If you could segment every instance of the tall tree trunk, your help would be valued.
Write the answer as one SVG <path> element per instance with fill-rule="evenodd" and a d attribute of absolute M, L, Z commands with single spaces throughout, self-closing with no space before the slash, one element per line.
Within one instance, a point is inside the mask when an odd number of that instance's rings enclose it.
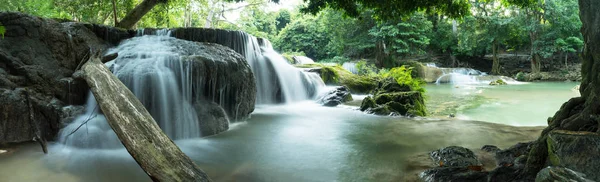
<path fill-rule="evenodd" d="M 581 32 L 584 38 L 585 46 L 582 56 L 582 79 L 580 90 L 581 97 L 573 98 L 563 104 L 553 117 L 548 119 L 549 125 L 542 133 L 542 134 L 534 144 L 529 154 L 524 174 L 529 176 L 534 175 L 545 166 L 548 156 L 547 136 L 550 131 L 557 129 L 576 131 L 585 131 L 600 132 L 600 41 L 600 6 L 600 1 L 596 0 L 579 0 L 580 16 L 582 23 L 582 27 Z"/>
<path fill-rule="evenodd" d="M 565 69 L 568 69 L 568 55 L 569 55 L 567 51 L 566 53 L 562 53 L 565 54 L 564 60 L 565 64 Z"/>
<path fill-rule="evenodd" d="M 538 53 L 538 49 L 536 45 L 535 46 L 535 41 L 537 41 L 537 32 L 536 30 L 532 30 L 530 33 L 531 52 L 530 54 L 531 60 L 531 72 L 534 73 L 538 73 L 541 71 L 540 67 L 540 63 L 541 59 Z"/>
<path fill-rule="evenodd" d="M 496 39 L 494 39 L 492 44 L 493 60 L 492 70 L 491 73 L 497 75 L 501 74 L 500 73 L 500 65 L 498 55 L 498 44 Z"/>
<path fill-rule="evenodd" d="M 386 46 L 384 41 L 383 40 L 379 40 L 376 44 L 376 61 L 375 63 L 376 67 L 381 68 L 383 68 L 385 64 L 385 60 L 386 62 L 388 58 L 389 60 L 389 56 L 386 52 Z"/>
<path fill-rule="evenodd" d="M 178 148 L 175 144 L 159 127 L 150 114 L 132 92 L 115 76 L 106 67 L 99 58 L 92 56 L 89 60 L 82 68 L 84 78 L 89 86 L 109 124 L 130 154 L 153 181 L 211 181 L 209 177 L 187 156 Z"/>
<path fill-rule="evenodd" d="M 116 26 L 121 28 L 130 29 L 146 14 L 154 7 L 158 4 L 161 3 L 165 3 L 168 1 L 166 0 L 144 0 L 132 10 L 129 12 L 127 14 Z"/>
<path fill-rule="evenodd" d="M 117 13 L 116 6 L 116 0 L 112 0 L 113 10 L 113 12 L 114 22 L 116 26 L 118 23 Z"/>

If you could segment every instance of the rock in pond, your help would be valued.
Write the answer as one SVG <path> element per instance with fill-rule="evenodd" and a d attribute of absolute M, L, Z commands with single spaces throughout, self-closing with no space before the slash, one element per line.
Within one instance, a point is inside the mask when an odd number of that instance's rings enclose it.
<path fill-rule="evenodd" d="M 487 181 L 488 172 L 483 171 L 482 164 L 471 150 L 463 147 L 455 146 L 450 146 L 431 152 L 430 157 L 437 167 L 425 170 L 425 171 L 419 174 L 419 176 L 422 180 L 427 182 L 450 181 Z"/>
<path fill-rule="evenodd" d="M 478 160 L 476 155 L 469 149 L 463 147 L 457 146 L 450 146 L 431 152 L 430 155 L 431 158 L 435 164 L 439 164 L 440 167 L 459 167 L 478 166 L 482 165 Z"/>
<path fill-rule="evenodd" d="M 492 81 L 488 84 L 493 86 L 498 85 L 507 85 L 507 84 L 504 80 L 500 79 L 499 79 L 495 81 Z"/>
<path fill-rule="evenodd" d="M 423 98 L 422 93 L 418 91 L 411 91 L 410 86 L 397 83 L 393 78 L 388 78 L 381 82 L 375 91 L 373 96 L 369 96 L 364 99 L 359 110 L 378 115 L 393 115 L 416 116 L 426 116 L 426 110 Z"/>
<path fill-rule="evenodd" d="M 553 166 L 565 167 L 585 174 L 587 178 L 596 181 L 600 181 L 600 134 L 589 132 L 580 132 L 561 130 L 555 130 L 550 132 L 547 139 L 548 147 L 548 152 L 550 161 Z"/>
<path fill-rule="evenodd" d="M 318 103 L 324 105 L 322 106 L 334 107 L 340 104 L 353 100 L 352 96 L 349 90 L 346 86 L 340 86 L 330 91 L 317 100 Z"/>

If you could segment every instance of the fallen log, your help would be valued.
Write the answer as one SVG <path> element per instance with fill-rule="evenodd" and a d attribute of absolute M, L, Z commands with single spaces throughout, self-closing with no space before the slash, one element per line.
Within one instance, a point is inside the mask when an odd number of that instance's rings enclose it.
<path fill-rule="evenodd" d="M 90 59 L 86 62 L 82 68 L 83 76 L 90 88 L 106 118 L 110 126 L 115 132 L 122 143 L 130 154 L 153 181 L 211 181 L 211 179 L 186 155 L 176 145 L 161 129 L 146 109 L 131 91 L 115 76 L 106 67 L 97 56 L 90 56 Z"/>

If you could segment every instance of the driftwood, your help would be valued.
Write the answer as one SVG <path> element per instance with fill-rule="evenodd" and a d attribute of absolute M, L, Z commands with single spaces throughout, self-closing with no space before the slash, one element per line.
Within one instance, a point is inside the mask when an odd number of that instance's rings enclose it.
<path fill-rule="evenodd" d="M 186 155 L 175 144 L 159 127 L 153 118 L 136 97 L 120 80 L 110 72 L 97 56 L 92 56 L 82 68 L 83 76 L 95 97 L 109 124 L 130 154 L 153 181 L 211 181 L 209 177 Z"/>
<path fill-rule="evenodd" d="M 29 90 L 25 90 L 24 92 L 26 99 L 29 111 L 29 119 L 32 130 L 32 132 L 34 135 L 34 140 L 38 142 L 42 148 L 44 154 L 48 154 L 47 145 L 47 141 L 40 130 L 39 125 L 36 121 L 34 116 L 34 112 L 33 107 L 31 103 L 31 99 L 29 94 Z"/>

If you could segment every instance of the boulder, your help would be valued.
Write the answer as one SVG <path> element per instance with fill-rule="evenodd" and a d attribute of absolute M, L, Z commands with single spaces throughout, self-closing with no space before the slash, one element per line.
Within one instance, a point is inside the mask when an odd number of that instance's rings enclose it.
<path fill-rule="evenodd" d="M 504 80 L 500 79 L 499 79 L 495 81 L 492 81 L 488 84 L 493 86 L 500 85 L 507 85 L 507 84 Z"/>
<path fill-rule="evenodd" d="M 330 91 L 317 100 L 318 103 L 324 105 L 322 106 L 334 107 L 340 104 L 353 100 L 352 96 L 349 90 L 346 86 L 340 86 L 335 89 Z"/>
<path fill-rule="evenodd" d="M 549 133 L 547 140 L 548 148 L 548 157 L 552 165 L 568 168 L 582 173 L 586 175 L 589 180 L 600 181 L 600 162 L 600 134 L 589 132 L 578 132 L 562 130 L 554 130 Z"/>
<path fill-rule="evenodd" d="M 419 174 L 419 178 L 423 181 L 428 182 L 460 182 L 464 181 L 475 182 L 488 182 L 488 172 L 472 170 L 466 167 L 437 167 L 435 168 L 428 169 L 423 172 Z"/>
<path fill-rule="evenodd" d="M 585 174 L 580 173 L 567 168 L 561 167 L 550 166 L 548 167 L 543 169 L 539 172 L 537 173 L 536 177 L 535 182 L 555 182 L 559 181 L 580 182 L 593 182 L 593 180 L 591 180 L 587 179 Z"/>
<path fill-rule="evenodd" d="M 200 121 L 201 135 L 206 136 L 214 135 L 229 130 L 229 120 L 227 114 L 223 108 L 219 104 L 209 101 L 198 101 L 192 105 L 197 112 L 198 120 Z"/>
<path fill-rule="evenodd" d="M 457 146 L 450 146 L 437 150 L 433 151 L 429 154 L 434 163 L 442 167 L 458 167 L 479 166 L 483 164 L 478 160 L 476 155 L 469 149 L 463 147 Z"/>
<path fill-rule="evenodd" d="M 0 12 L 0 21 L 6 29 L 5 37 L 0 41 L 0 113 L 3 113 L 0 120 L 0 143 L 29 141 L 33 139 L 31 131 L 38 127 L 43 136 L 49 140 L 53 139 L 60 129 L 62 120 L 64 116 L 62 109 L 65 105 L 77 105 L 84 104 L 88 92 L 87 85 L 83 81 L 71 78 L 74 71 L 81 61 L 84 60 L 90 49 L 99 50 L 106 50 L 111 45 L 96 37 L 94 33 L 82 24 L 69 22 L 61 23 L 51 19 L 45 19 L 14 12 Z M 32 111 L 24 104 L 27 100 L 26 92 L 32 105 Z M 29 115 L 30 111 L 34 116 L 35 122 L 30 122 Z"/>

